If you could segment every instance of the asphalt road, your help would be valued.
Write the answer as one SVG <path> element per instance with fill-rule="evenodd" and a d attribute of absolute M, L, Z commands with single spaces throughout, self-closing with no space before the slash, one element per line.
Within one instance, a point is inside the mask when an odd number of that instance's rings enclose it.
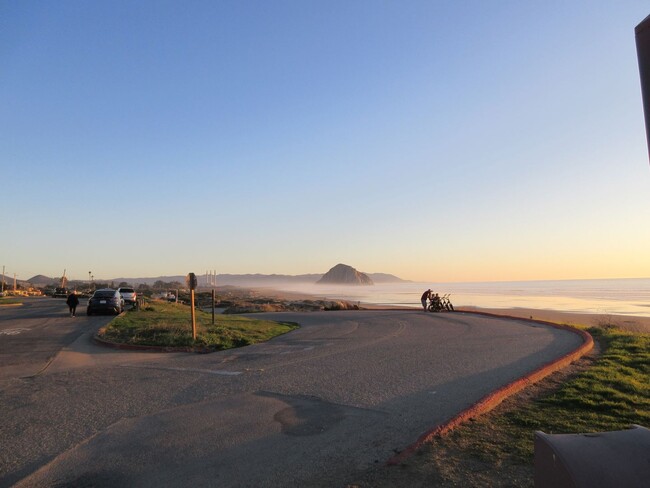
<path fill-rule="evenodd" d="M 581 338 L 571 333 L 519 320 L 506 320 L 461 313 L 430 314 L 419 311 L 366 311 L 266 314 L 270 319 L 295 321 L 303 327 L 266 343 L 207 355 L 179 353 L 166 354 L 117 351 L 93 345 L 89 337 L 111 317 L 67 317 L 56 308 L 66 305 L 49 300 L 19 309 L 0 309 L 1 330 L 27 328 L 34 333 L 0 334 L 1 360 L 0 390 L 0 486 L 217 486 L 222 487 L 345 486 L 414 442 L 421 433 L 443 422 L 497 388 L 578 347 Z M 27 361 L 30 340 L 35 344 L 34 366 Z"/>
<path fill-rule="evenodd" d="M 102 326 L 107 324 L 114 316 L 87 317 L 85 311 L 87 299 L 81 299 L 77 311 L 77 316 L 72 319 L 69 315 L 69 309 L 64 298 L 25 298 L 23 306 L 9 306 L 0 308 L 0 379 L 16 377 L 25 377 L 37 374 L 56 356 L 60 350 L 75 341 L 90 326 Z"/>

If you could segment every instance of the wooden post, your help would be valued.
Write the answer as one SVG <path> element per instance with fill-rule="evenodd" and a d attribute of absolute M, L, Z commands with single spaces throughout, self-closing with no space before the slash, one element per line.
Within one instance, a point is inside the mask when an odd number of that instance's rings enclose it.
<path fill-rule="evenodd" d="M 195 293 L 194 289 L 191 289 L 191 313 L 192 327 L 193 339 L 196 340 L 196 332 L 195 311 Z"/>
<path fill-rule="evenodd" d="M 193 340 L 196 341 L 196 330 L 195 307 L 195 289 L 197 286 L 197 279 L 195 273 L 189 273 L 186 278 L 186 282 L 190 290 L 190 300 L 192 327 Z"/>
<path fill-rule="evenodd" d="M 215 291 L 216 290 L 212 289 L 212 325 L 216 324 L 215 323 Z"/>

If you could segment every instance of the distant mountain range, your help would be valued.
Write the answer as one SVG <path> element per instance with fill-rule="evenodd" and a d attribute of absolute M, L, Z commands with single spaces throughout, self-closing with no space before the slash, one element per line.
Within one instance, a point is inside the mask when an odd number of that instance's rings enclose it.
<path fill-rule="evenodd" d="M 298 283 L 308 283 L 312 284 L 322 279 L 325 273 L 317 274 L 288 275 L 274 274 L 216 274 L 216 285 L 221 286 L 228 285 L 235 286 L 268 286 Z M 95 281 L 102 282 L 114 282 L 116 287 L 122 281 L 136 286 L 140 284 L 153 285 L 156 281 L 185 283 L 186 275 L 173 275 L 169 276 L 147 277 L 117 277 L 108 279 L 96 277 Z M 381 273 L 364 273 L 375 283 L 394 283 L 408 281 L 391 274 Z M 37 275 L 26 281 L 37 287 L 59 285 L 60 278 L 52 278 L 42 275 Z M 205 286 L 208 282 L 206 276 L 197 274 L 199 286 Z M 73 282 L 83 282 L 83 280 L 69 280 Z"/>
<path fill-rule="evenodd" d="M 37 275 L 27 280 L 25 280 L 35 286 L 46 286 L 52 284 L 59 284 L 61 278 L 51 278 L 44 275 Z"/>

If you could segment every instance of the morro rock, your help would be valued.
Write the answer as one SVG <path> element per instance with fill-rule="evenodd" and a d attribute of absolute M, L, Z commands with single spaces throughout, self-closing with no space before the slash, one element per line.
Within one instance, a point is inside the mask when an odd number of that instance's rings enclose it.
<path fill-rule="evenodd" d="M 364 273 L 358 271 L 353 267 L 343 264 L 338 264 L 330 269 L 321 279 L 316 282 L 316 284 L 331 284 L 354 285 L 372 285 L 374 284 L 370 277 Z"/>

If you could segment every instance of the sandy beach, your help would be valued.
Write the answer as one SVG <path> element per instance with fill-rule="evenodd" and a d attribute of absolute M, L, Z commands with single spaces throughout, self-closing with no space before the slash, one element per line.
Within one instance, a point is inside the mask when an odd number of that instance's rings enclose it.
<path fill-rule="evenodd" d="M 627 315 L 593 314 L 577 313 L 525 308 L 497 309 L 474 307 L 464 307 L 462 311 L 482 312 L 521 318 L 526 318 L 570 325 L 577 325 L 590 327 L 611 324 L 623 329 L 635 332 L 650 333 L 650 317 L 633 316 Z"/>
<path fill-rule="evenodd" d="M 496 315 L 545 321 L 562 324 L 589 327 L 600 326 L 608 324 L 614 325 L 621 329 L 641 333 L 650 333 L 650 317 L 623 315 L 601 314 L 593 314 L 577 313 L 527 308 L 493 308 L 471 307 L 463 307 L 456 310 L 460 312 L 468 312 L 487 313 Z M 367 309 L 391 309 L 414 310 L 414 308 L 383 306 L 362 303 L 361 307 Z"/>
<path fill-rule="evenodd" d="M 563 324 L 591 327 L 600 325 L 611 324 L 625 330 L 643 333 L 650 333 L 650 317 L 596 313 L 576 313 L 542 309 L 524 308 L 488 308 L 467 306 L 458 309 L 458 311 L 491 313 L 497 315 L 546 321 Z M 293 302 L 303 300 L 315 300 L 315 296 L 307 293 L 291 292 L 268 288 L 252 288 L 224 287 L 223 292 L 233 298 L 238 298 L 245 301 L 254 298 L 258 300 L 266 298 L 282 301 Z M 416 307 L 385 306 L 361 302 L 359 307 L 363 309 L 386 310 L 420 310 Z M 346 301 L 333 297 L 327 297 L 331 300 Z"/>

